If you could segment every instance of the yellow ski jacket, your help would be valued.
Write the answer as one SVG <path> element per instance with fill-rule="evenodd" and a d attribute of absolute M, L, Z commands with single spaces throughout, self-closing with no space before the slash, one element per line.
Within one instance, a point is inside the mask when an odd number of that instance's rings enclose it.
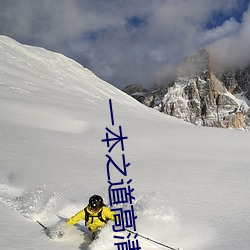
<path fill-rule="evenodd" d="M 105 221 L 112 220 L 114 221 L 114 212 L 111 211 L 108 207 L 104 206 L 97 212 L 95 212 L 91 211 L 88 207 L 85 208 L 89 214 L 89 216 L 88 221 L 85 221 L 86 224 L 91 232 L 94 233 L 96 232 L 106 224 Z M 85 210 L 83 209 L 73 216 L 67 221 L 67 224 L 69 224 L 73 225 L 80 221 L 81 220 L 85 220 Z M 103 219 L 104 221 L 101 220 L 98 218 L 98 214 L 100 213 L 101 210 L 101 218 Z"/>

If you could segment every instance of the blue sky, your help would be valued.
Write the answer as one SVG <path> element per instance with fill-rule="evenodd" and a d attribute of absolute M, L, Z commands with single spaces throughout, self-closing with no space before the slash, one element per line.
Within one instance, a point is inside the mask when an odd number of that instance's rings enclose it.
<path fill-rule="evenodd" d="M 214 11 L 211 15 L 211 18 L 207 20 L 206 28 L 209 29 L 216 28 L 217 26 L 221 26 L 226 21 L 224 20 L 228 20 L 233 17 L 236 21 L 240 23 L 242 22 L 243 14 L 247 11 L 249 3 L 249 0 L 241 0 L 239 1 L 238 2 L 236 8 L 231 8 L 233 9 L 229 12 L 224 13 L 223 10 L 218 10 Z"/>
<path fill-rule="evenodd" d="M 0 34 L 9 36 L 20 42 L 43 47 L 66 55 L 76 60 L 92 71 L 101 78 L 120 88 L 132 83 L 141 83 L 148 87 L 157 82 L 164 82 L 172 71 L 183 59 L 202 48 L 209 48 L 216 57 L 216 60 L 224 64 L 245 64 L 250 63 L 249 55 L 250 47 L 250 19 L 249 0 L 165 0 L 75 0 L 46 0 L 42 1 L 24 0 L 0 0 Z"/>

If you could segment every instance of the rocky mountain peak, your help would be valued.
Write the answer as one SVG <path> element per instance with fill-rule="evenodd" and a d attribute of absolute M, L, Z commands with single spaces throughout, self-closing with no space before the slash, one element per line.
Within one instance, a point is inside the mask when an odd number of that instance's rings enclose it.
<path fill-rule="evenodd" d="M 209 54 L 207 50 L 206 49 L 202 49 L 190 57 L 189 57 L 178 67 L 177 72 L 177 77 L 193 77 L 197 75 L 201 75 L 206 73 L 206 72 L 210 70 L 210 65 Z"/>
<path fill-rule="evenodd" d="M 148 106 L 156 109 L 168 115 L 174 116 L 197 125 L 216 127 L 243 129 L 248 129 L 250 126 L 250 111 L 249 107 L 245 101 L 237 98 L 232 94 L 236 93 L 249 93 L 244 88 L 249 86 L 250 75 L 248 71 L 244 70 L 237 73 L 231 72 L 215 74 L 212 68 L 210 57 L 208 50 L 203 49 L 189 57 L 178 67 L 175 81 L 169 86 L 154 87 L 148 91 L 139 91 L 128 93 L 139 101 Z"/>

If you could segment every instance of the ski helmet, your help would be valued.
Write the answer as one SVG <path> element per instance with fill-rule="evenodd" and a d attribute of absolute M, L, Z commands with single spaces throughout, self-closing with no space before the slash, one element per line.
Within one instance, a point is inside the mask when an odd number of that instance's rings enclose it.
<path fill-rule="evenodd" d="M 91 209 L 95 210 L 99 210 L 104 205 L 102 197 L 98 195 L 94 195 L 90 197 L 89 201 L 89 205 Z"/>

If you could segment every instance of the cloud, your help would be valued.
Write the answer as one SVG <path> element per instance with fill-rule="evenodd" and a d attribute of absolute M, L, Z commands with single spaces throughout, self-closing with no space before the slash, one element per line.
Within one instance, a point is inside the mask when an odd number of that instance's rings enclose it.
<path fill-rule="evenodd" d="M 250 55 L 249 57 L 250 45 L 249 41 L 250 39 L 250 9 L 243 14 L 242 22 L 237 24 L 239 26 L 235 29 L 232 29 L 232 31 L 220 39 L 215 40 L 214 42 L 210 44 L 210 50 L 213 54 L 218 64 L 222 64 L 226 67 L 244 67 L 250 64 Z M 221 29 L 227 29 L 226 24 L 219 28 Z"/>
<path fill-rule="evenodd" d="M 231 48 L 239 44 L 244 44 L 243 48 L 248 48 L 244 39 L 249 39 L 249 15 L 246 11 L 242 22 L 233 17 L 234 12 L 242 7 L 237 0 L 199 0 L 183 0 L 179 1 L 171 0 L 115 0 L 83 0 L 74 0 L 70 1 L 64 0 L 51 0 L 37 1 L 29 0 L 15 1 L 1 0 L 0 5 L 0 33 L 14 38 L 21 42 L 41 46 L 64 54 L 78 61 L 102 78 L 121 88 L 131 83 L 142 83 L 147 87 L 158 81 L 163 81 L 170 70 L 184 58 L 199 49 L 212 44 L 215 51 L 223 56 L 226 50 L 222 53 L 223 46 Z M 220 24 L 211 19 L 221 14 L 225 20 Z M 214 29 L 208 29 L 206 24 L 214 22 Z M 233 34 L 237 34 L 236 38 Z"/>
<path fill-rule="evenodd" d="M 224 23 L 220 26 L 216 26 L 218 27 L 208 30 L 204 31 L 204 32 L 200 39 L 200 43 L 203 44 L 210 44 L 214 42 L 218 41 L 226 37 L 230 36 L 238 31 L 240 27 L 240 25 L 233 17 L 228 20 L 224 21 Z"/>

